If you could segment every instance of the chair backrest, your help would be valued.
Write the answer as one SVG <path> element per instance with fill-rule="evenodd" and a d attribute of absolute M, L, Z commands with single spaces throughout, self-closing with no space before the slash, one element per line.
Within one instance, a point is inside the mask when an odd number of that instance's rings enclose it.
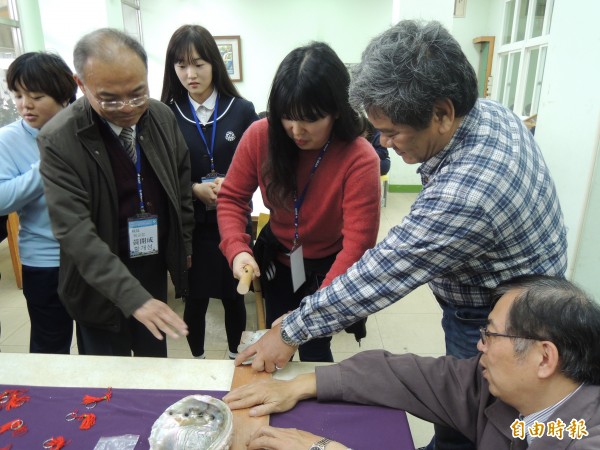
<path fill-rule="evenodd" d="M 259 213 L 257 225 L 257 230 L 256 235 L 257 237 L 260 233 L 263 227 L 268 223 L 270 216 L 268 213 Z"/>
<path fill-rule="evenodd" d="M 16 283 L 18 288 L 22 290 L 22 271 L 18 247 L 19 219 L 18 214 L 14 212 L 9 214 L 7 224 L 8 244 L 15 276 Z"/>

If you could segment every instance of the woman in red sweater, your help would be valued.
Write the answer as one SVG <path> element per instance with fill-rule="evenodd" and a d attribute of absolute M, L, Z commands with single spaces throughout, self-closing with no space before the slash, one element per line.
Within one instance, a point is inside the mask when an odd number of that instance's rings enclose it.
<path fill-rule="evenodd" d="M 268 117 L 250 126 L 241 140 L 217 199 L 218 224 L 221 235 L 220 247 L 232 267 L 234 275 L 240 279 L 245 265 L 251 265 L 256 276 L 260 274 L 266 306 L 267 324 L 300 305 L 303 297 L 327 285 L 360 258 L 364 252 L 375 244 L 379 225 L 380 201 L 379 159 L 372 146 L 361 136 L 363 124 L 359 116 L 348 103 L 349 74 L 344 64 L 327 44 L 317 42 L 294 50 L 283 60 L 275 76 L 268 101 Z M 270 211 L 270 222 L 261 232 L 253 252 L 249 246 L 246 231 L 248 203 L 258 186 L 266 206 Z M 333 361 L 329 337 L 311 341 L 299 347 L 301 361 Z"/>

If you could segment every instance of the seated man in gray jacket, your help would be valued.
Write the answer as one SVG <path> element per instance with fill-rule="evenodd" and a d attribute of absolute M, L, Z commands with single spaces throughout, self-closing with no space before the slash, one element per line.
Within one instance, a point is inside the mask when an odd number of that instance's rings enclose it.
<path fill-rule="evenodd" d="M 421 357 L 412 354 L 394 355 L 384 351 L 366 351 L 338 364 L 315 368 L 315 373 L 302 375 L 292 380 L 247 385 L 232 391 L 224 399 L 232 409 L 251 407 L 250 415 L 257 416 L 289 410 L 300 400 L 315 397 L 320 401 L 338 400 L 403 409 L 425 420 L 450 427 L 462 433 L 480 449 L 600 449 L 600 307 L 570 282 L 560 278 L 544 276 L 524 276 L 501 285 L 495 291 L 495 302 L 486 327 L 482 326 L 478 357 L 460 360 L 450 356 L 437 358 Z M 291 449 L 307 449 L 321 437 L 301 431 L 264 427 L 254 435 L 248 448 Z M 314 447 L 330 450 L 345 450 L 346 446 L 333 441 Z"/>

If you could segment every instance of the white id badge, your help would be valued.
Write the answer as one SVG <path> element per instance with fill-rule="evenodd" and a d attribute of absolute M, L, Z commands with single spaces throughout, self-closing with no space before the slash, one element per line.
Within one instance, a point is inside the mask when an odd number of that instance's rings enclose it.
<path fill-rule="evenodd" d="M 296 248 L 290 253 L 290 262 L 293 288 L 294 293 L 304 284 L 306 280 L 306 276 L 304 266 L 304 261 L 302 247 L 301 245 Z"/>
<path fill-rule="evenodd" d="M 129 254 L 130 258 L 134 258 L 151 255 L 158 254 L 158 216 L 147 214 L 142 214 L 128 218 Z"/>
<path fill-rule="evenodd" d="M 215 173 L 210 173 L 203 177 L 201 178 L 201 182 L 204 183 L 213 182 L 219 177 L 223 177 L 224 175 L 219 174 Z M 216 209 L 216 205 L 205 205 L 206 210 L 214 210 Z"/>

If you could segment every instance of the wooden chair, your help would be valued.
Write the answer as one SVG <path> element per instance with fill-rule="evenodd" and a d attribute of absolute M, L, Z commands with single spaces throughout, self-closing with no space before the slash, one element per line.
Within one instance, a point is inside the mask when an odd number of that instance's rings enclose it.
<path fill-rule="evenodd" d="M 256 304 L 257 324 L 258 330 L 266 329 L 266 317 L 264 303 L 264 299 L 262 293 L 262 289 L 258 278 L 251 281 L 253 272 L 250 270 L 245 278 L 241 279 L 238 285 L 238 293 L 242 294 L 242 295 L 248 292 L 251 283 L 252 283 Z M 270 215 L 267 213 L 259 213 L 259 216 L 252 216 L 253 226 L 253 240 L 255 240 L 260 233 L 263 227 L 268 223 Z"/>
<path fill-rule="evenodd" d="M 257 325 L 259 330 L 266 328 L 266 317 L 264 303 L 264 298 L 262 294 L 262 290 L 259 279 L 253 280 L 253 287 L 255 294 L 256 307 L 257 317 Z M 258 217 L 257 226 L 257 236 L 259 235 L 262 229 L 269 221 L 270 215 L 266 213 L 260 213 Z"/>
<path fill-rule="evenodd" d="M 9 214 L 7 223 L 8 243 L 10 253 L 16 282 L 18 288 L 22 290 L 22 271 L 18 247 L 19 219 L 17 213 L 14 212 Z"/>

